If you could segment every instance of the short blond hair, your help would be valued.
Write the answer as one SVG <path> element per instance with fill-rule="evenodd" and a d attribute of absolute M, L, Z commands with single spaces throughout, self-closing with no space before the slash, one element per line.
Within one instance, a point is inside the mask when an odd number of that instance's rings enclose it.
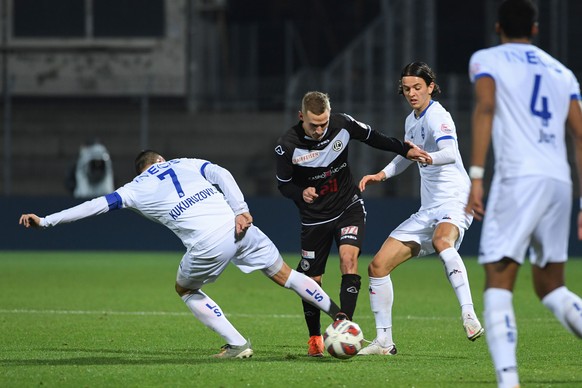
<path fill-rule="evenodd" d="M 317 91 L 310 91 L 305 94 L 302 100 L 302 105 L 301 110 L 303 114 L 307 114 L 308 111 L 316 115 L 320 115 L 326 111 L 332 110 L 331 109 L 329 96 L 325 93 Z"/>

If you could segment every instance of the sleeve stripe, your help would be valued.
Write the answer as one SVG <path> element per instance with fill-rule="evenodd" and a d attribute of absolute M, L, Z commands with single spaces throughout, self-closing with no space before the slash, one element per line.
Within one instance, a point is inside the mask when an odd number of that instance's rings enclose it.
<path fill-rule="evenodd" d="M 452 136 L 448 135 L 447 136 L 443 136 L 437 139 L 436 142 L 437 143 L 442 140 L 446 140 L 450 139 L 454 140 L 456 139 Z"/>
<path fill-rule="evenodd" d="M 487 73 L 479 73 L 474 76 L 474 78 L 473 82 L 474 82 L 481 78 L 485 77 L 494 78 L 491 74 Z"/>
<path fill-rule="evenodd" d="M 114 193 L 107 194 L 105 197 L 107 201 L 108 205 L 110 211 L 113 210 L 121 209 L 123 207 L 122 200 L 121 196 L 116 192 L 112 192 Z"/>
<path fill-rule="evenodd" d="M 576 94 L 572 94 L 570 97 L 571 100 L 582 100 L 582 95 L 580 94 L 574 93 Z"/>
<path fill-rule="evenodd" d="M 206 166 L 210 164 L 210 162 L 206 162 L 201 166 L 200 171 L 201 175 L 206 179 L 205 170 Z"/>

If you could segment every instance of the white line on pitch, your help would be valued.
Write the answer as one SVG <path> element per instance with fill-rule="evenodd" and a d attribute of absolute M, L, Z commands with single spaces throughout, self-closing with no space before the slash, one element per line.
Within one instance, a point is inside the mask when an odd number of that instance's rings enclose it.
<path fill-rule="evenodd" d="M 58 315 L 102 315 L 125 316 L 191 316 L 191 312 L 175 312 L 153 311 L 117 311 L 95 310 L 60 310 L 48 309 L 44 310 L 36 309 L 0 309 L 0 314 L 35 314 Z M 302 318 L 302 315 L 294 314 L 261 314 L 239 313 L 226 313 L 227 316 L 234 317 L 256 318 L 289 319 L 293 319 Z M 449 320 L 452 317 L 432 316 L 414 316 L 408 315 L 396 317 L 397 319 L 416 320 L 430 320 L 434 321 Z M 539 318 L 529 318 L 528 321 L 552 321 L 554 317 L 541 317 Z M 368 316 L 359 316 L 356 321 L 364 321 L 373 320 L 373 315 Z"/>

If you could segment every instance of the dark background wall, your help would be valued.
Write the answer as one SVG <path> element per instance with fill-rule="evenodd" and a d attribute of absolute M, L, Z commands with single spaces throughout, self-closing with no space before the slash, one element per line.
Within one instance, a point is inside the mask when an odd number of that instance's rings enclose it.
<path fill-rule="evenodd" d="M 54 228 L 41 230 L 27 230 L 18 224 L 19 214 L 32 212 L 43 216 L 80 203 L 80 201 L 61 197 L 13 197 L 0 200 L 0 212 L 3 216 L 0 221 L 0 250 L 91 250 L 184 251 L 181 242 L 166 228 L 145 219 L 129 210 L 116 211 L 74 223 L 60 225 Z M 247 198 L 256 225 L 264 231 L 275 243 L 281 252 L 299 254 L 299 219 L 296 209 L 290 200 L 266 197 Z M 392 229 L 418 209 L 420 203 L 414 199 L 374 199 L 366 199 L 366 209 L 368 214 L 366 237 L 363 254 L 374 254 L 379 248 Z M 467 233 L 460 250 L 461 255 L 477 255 L 479 238 L 481 229 L 481 222 L 475 221 Z M 577 241 L 575 228 L 571 227 L 569 251 L 571 256 L 582 256 L 582 243 Z M 572 226 L 576 225 L 575 220 L 577 213 L 572 215 Z"/>

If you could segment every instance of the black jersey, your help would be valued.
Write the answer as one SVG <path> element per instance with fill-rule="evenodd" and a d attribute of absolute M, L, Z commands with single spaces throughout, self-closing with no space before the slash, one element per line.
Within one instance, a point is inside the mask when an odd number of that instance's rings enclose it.
<path fill-rule="evenodd" d="M 372 147 L 395 152 L 404 156 L 409 149 L 408 145 L 397 139 L 386 136 L 374 130 L 368 125 L 357 121 L 347 114 L 339 113 L 330 114 L 329 124 L 324 136 L 319 140 L 315 140 L 306 136 L 301 121 L 279 138 L 275 149 L 277 160 L 277 177 L 279 188 L 283 195 L 294 200 L 300 212 L 302 223 L 307 224 L 328 221 L 338 216 L 351 204 L 361 198 L 361 193 L 355 182 L 350 170 L 348 158 L 348 148 L 350 140 L 355 139 L 364 142 Z M 302 200 L 302 191 L 308 187 L 315 187 L 319 196 L 311 205 Z"/>

